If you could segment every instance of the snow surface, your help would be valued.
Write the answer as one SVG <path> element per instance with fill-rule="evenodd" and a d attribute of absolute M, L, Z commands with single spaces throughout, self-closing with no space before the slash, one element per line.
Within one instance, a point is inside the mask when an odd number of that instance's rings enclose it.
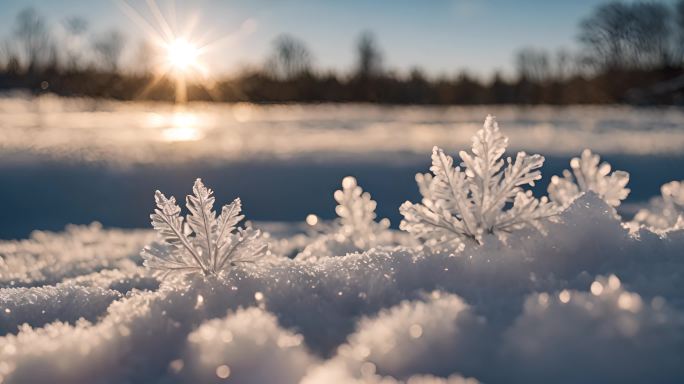
<path fill-rule="evenodd" d="M 262 263 L 234 268 L 214 276 L 189 275 L 160 281 L 141 265 L 140 249 L 156 238 L 151 230 L 128 231 L 104 229 L 98 226 L 71 227 L 62 233 L 38 232 L 25 241 L 0 241 L 0 383 L 174 383 L 179 382 L 300 383 L 427 383 L 634 382 L 681 383 L 684 379 L 684 233 L 683 229 L 656 233 L 623 225 L 612 208 L 591 191 L 575 200 L 560 216 L 559 223 L 548 223 L 546 236 L 532 229 L 519 231 L 509 237 L 506 244 L 486 237 L 483 245 L 467 244 L 461 253 L 438 252 L 414 246 L 408 234 L 389 230 L 395 245 L 378 246 L 363 252 L 308 258 L 287 258 L 315 243 L 309 250 L 326 248 L 319 233 L 289 235 L 285 230 L 271 232 L 272 256 Z"/>

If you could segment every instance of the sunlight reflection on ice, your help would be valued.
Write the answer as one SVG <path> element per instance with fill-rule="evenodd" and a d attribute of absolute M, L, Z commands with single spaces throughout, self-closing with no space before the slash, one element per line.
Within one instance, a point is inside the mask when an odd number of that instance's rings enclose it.
<path fill-rule="evenodd" d="M 193 141 L 200 140 L 203 136 L 201 132 L 197 128 L 190 126 L 175 126 L 170 128 L 166 129 L 162 132 L 162 140 L 170 142 Z"/>
<path fill-rule="evenodd" d="M 194 160 L 225 161 L 267 158 L 291 159 L 300 158 L 324 159 L 333 158 L 352 158 L 361 160 L 412 161 L 425 158 L 435 144 L 449 151 L 470 146 L 470 139 L 488 113 L 496 115 L 513 143 L 511 151 L 524 150 L 550 155 L 576 155 L 590 143 L 591 149 L 605 156 L 612 154 L 643 155 L 678 155 L 684 152 L 684 111 L 675 108 L 585 107 L 552 108 L 548 107 L 519 108 L 498 106 L 446 107 L 385 107 L 365 105 L 273 105 L 192 103 L 182 106 L 148 102 L 122 102 L 82 99 L 69 99 L 48 95 L 39 98 L 19 97 L 0 97 L 0 148 L 8 153 L 40 153 L 52 156 L 121 164 L 175 162 Z"/>
<path fill-rule="evenodd" d="M 152 127 L 156 128 L 158 127 L 162 129 L 161 136 L 162 141 L 171 142 L 197 141 L 203 139 L 205 135 L 203 127 L 204 125 L 199 115 L 184 111 L 176 111 L 169 115 L 154 114 L 148 118 L 148 124 Z"/>

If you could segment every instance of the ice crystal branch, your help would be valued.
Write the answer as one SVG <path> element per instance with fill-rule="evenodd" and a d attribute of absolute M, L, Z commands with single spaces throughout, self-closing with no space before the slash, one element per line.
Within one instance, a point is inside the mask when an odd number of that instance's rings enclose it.
<path fill-rule="evenodd" d="M 682 181 L 672 181 L 661 186 L 661 197 L 655 198 L 651 201 L 649 207 L 640 210 L 635 216 L 634 221 L 638 224 L 642 224 L 657 230 L 664 230 L 684 228 L 684 180 Z"/>
<path fill-rule="evenodd" d="M 570 163 L 572 171 L 564 170 L 563 177 L 553 176 L 548 189 L 549 196 L 553 202 L 561 206 L 567 206 L 578 196 L 583 192 L 591 191 L 596 193 L 611 206 L 616 207 L 628 196 L 630 189 L 625 188 L 629 180 L 629 173 L 617 170 L 611 173 L 611 166 L 606 162 L 600 163 L 600 156 L 592 153 L 589 149 L 585 149 L 579 158 L 573 158 Z"/>
<path fill-rule="evenodd" d="M 514 160 L 502 158 L 509 141 L 501 132 L 494 117 L 488 115 L 483 126 L 473 138 L 472 153 L 459 152 L 462 162 L 461 166 L 454 166 L 454 160 L 438 147 L 433 147 L 431 174 L 417 174 L 416 180 L 423 198 L 420 204 L 405 202 L 399 209 L 404 217 L 399 227 L 424 240 L 429 245 L 445 244 L 457 249 L 461 248 L 464 241 L 482 244 L 484 234 L 494 234 L 503 240 L 509 232 L 526 227 L 532 227 L 543 231 L 542 220 L 553 219 L 557 214 L 557 209 L 544 197 L 540 199 L 534 198 L 530 191 L 524 191 L 522 186 L 531 185 L 542 177 L 539 169 L 545 160 L 541 155 L 529 155 L 519 151 Z"/>
<path fill-rule="evenodd" d="M 250 228 L 237 228 L 237 224 L 245 217 L 241 213 L 241 202 L 239 198 L 222 208 L 221 214 L 217 217 L 213 207 L 215 200 L 212 190 L 204 186 L 200 178 L 194 182 L 192 195 L 187 196 L 186 203 L 189 212 L 186 222 L 180 214 L 181 210 L 174 197 L 167 198 L 160 190 L 155 192 L 156 209 L 150 216 L 152 225 L 162 238 L 163 243 L 154 243 L 144 248 L 141 254 L 144 259 L 144 265 L 165 276 L 171 273 L 200 273 L 204 275 L 216 274 L 238 263 L 253 262 L 266 255 L 267 246 L 261 239 L 261 231 Z"/>

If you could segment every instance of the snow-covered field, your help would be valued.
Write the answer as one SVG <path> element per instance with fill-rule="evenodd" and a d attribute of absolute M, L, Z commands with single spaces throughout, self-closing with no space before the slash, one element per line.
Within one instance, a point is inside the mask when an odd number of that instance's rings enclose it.
<path fill-rule="evenodd" d="M 601 155 L 679 155 L 684 148 L 683 113 L 672 110 L 639 113 L 622 108 L 564 110 L 559 118 L 550 107 L 529 112 L 498 108 L 499 123 L 510 144 L 509 151 L 527 150 L 509 162 L 502 158 L 508 144 L 491 119 L 481 126 L 487 111 L 476 108 L 430 118 L 429 109 L 401 109 L 403 125 L 358 123 L 362 119 L 381 120 L 385 110 L 365 106 L 361 115 L 346 117 L 344 107 L 317 106 L 309 125 L 287 123 L 299 107 L 267 107 L 258 124 L 249 127 L 251 106 L 233 107 L 234 137 L 214 126 L 175 145 L 157 138 L 173 126 L 158 125 L 135 131 L 125 120 L 130 114 L 149 114 L 143 107 L 127 106 L 117 128 L 103 125 L 104 137 L 95 133 L 92 118 L 104 124 L 108 106 L 98 105 L 89 113 L 69 111 L 72 102 L 46 99 L 42 108 L 53 108 L 47 120 L 70 121 L 62 128 L 30 122 L 27 104 L 14 100 L 1 102 L 2 155 L 16 165 L 40 155 L 61 162 L 105 161 L 112 167 L 142 167 L 146 162 L 175 161 L 229 161 L 232 156 L 276 159 L 366 156 L 388 162 L 432 154 L 432 167 L 423 166 L 417 179 L 420 195 L 404 196 L 405 204 L 388 207 L 403 219 L 399 230 L 382 221 L 384 200 L 360 190 L 374 191 L 360 180 L 345 178 L 339 191 L 326 193 L 334 222 L 312 215 L 303 223 L 241 223 L 252 218 L 248 194 L 228 204 L 234 197 L 213 184 L 219 204 L 201 181 L 188 176 L 184 195 L 176 194 L 182 213 L 171 196 L 149 191 L 144 201 L 129 201 L 151 218 L 153 229 L 108 229 L 96 224 L 68 227 L 62 232 L 36 231 L 28 239 L 0 241 L 0 383 L 173 383 L 188 382 L 285 383 L 632 383 L 681 383 L 684 377 L 684 183 L 664 184 L 660 195 L 633 218 L 618 214 L 629 192 L 643 181 L 602 164 L 591 152 L 579 153 L 586 144 Z M 567 157 L 561 166 L 569 172 L 548 172 L 537 152 Z M 315 128 L 336 119 L 350 125 L 339 129 Z M 23 129 L 11 127 L 9 114 L 26 123 Z M 538 197 L 527 193 L 533 183 L 544 185 Z M 260 152 L 252 140 L 268 142 L 269 153 Z M 544 113 L 555 116 L 555 123 L 539 123 Z M 277 201 L 279 190 L 266 191 Z M 231 139 L 244 144 L 230 148 Z"/>
<path fill-rule="evenodd" d="M 151 231 L 102 230 L 98 226 L 69 228 L 64 234 L 37 233 L 29 240 L 0 243 L 4 263 L 0 283 L 0 377 L 8 383 L 187 382 L 222 382 L 224 376 L 237 383 L 313 383 L 392 382 L 406 380 L 412 383 L 511 382 L 641 382 L 678 383 L 684 378 L 683 352 L 684 348 L 684 231 L 674 231 L 662 237 L 645 230 L 631 236 L 603 201 L 594 195 L 582 197 L 561 215 L 561 222 L 547 226 L 548 235 L 525 231 L 503 245 L 492 241 L 481 247 L 468 247 L 460 254 L 418 251 L 410 247 L 377 247 L 366 252 L 309 261 L 291 260 L 278 254 L 316 240 L 281 238 L 270 260 L 206 278 L 198 275 L 160 283 L 141 265 L 140 248 L 155 237 Z M 411 242 L 405 233 L 393 233 L 397 241 Z"/>

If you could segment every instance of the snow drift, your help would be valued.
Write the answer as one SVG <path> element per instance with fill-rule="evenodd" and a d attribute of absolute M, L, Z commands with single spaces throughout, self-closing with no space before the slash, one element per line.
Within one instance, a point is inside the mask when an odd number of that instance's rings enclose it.
<path fill-rule="evenodd" d="M 5 382 L 184 382 L 239 378 L 239 382 L 277 377 L 283 382 L 474 382 L 535 382 L 564 377 L 566 381 L 639 382 L 680 382 L 684 375 L 681 359 L 684 343 L 683 258 L 684 230 L 658 235 L 646 230 L 631 234 L 615 216 L 612 208 L 590 192 L 576 200 L 543 235 L 532 229 L 509 239 L 509 243 L 486 242 L 484 246 L 467 246 L 460 254 L 440 253 L 416 247 L 389 246 L 339 257 L 323 257 L 313 262 L 274 256 L 266 263 L 231 270 L 210 279 L 195 275 L 163 281 L 159 288 L 140 279 L 150 272 L 134 267 L 119 269 L 115 278 L 98 264 L 65 263 L 49 284 L 28 263 L 22 274 L 7 280 L 4 269 L 0 302 L 0 374 Z M 146 231 L 125 234 L 97 228 L 96 244 L 121 243 L 124 236 L 130 237 L 129 256 L 122 259 L 123 248 L 101 259 L 140 265 L 137 239 L 149 236 Z M 44 242 L 66 238 L 78 245 L 72 232 L 1 244 L 5 249 L 13 248 L 15 258 Z M 13 281 L 29 282 L 32 275 L 40 277 L 34 287 L 11 288 Z M 40 259 L 58 257 L 52 254 L 34 254 L 36 270 L 44 270 Z M 77 247 L 94 246 L 91 233 Z M 128 286 L 111 289 L 114 280 L 129 282 Z M 62 259 L 69 261 L 74 255 L 64 248 Z"/>

